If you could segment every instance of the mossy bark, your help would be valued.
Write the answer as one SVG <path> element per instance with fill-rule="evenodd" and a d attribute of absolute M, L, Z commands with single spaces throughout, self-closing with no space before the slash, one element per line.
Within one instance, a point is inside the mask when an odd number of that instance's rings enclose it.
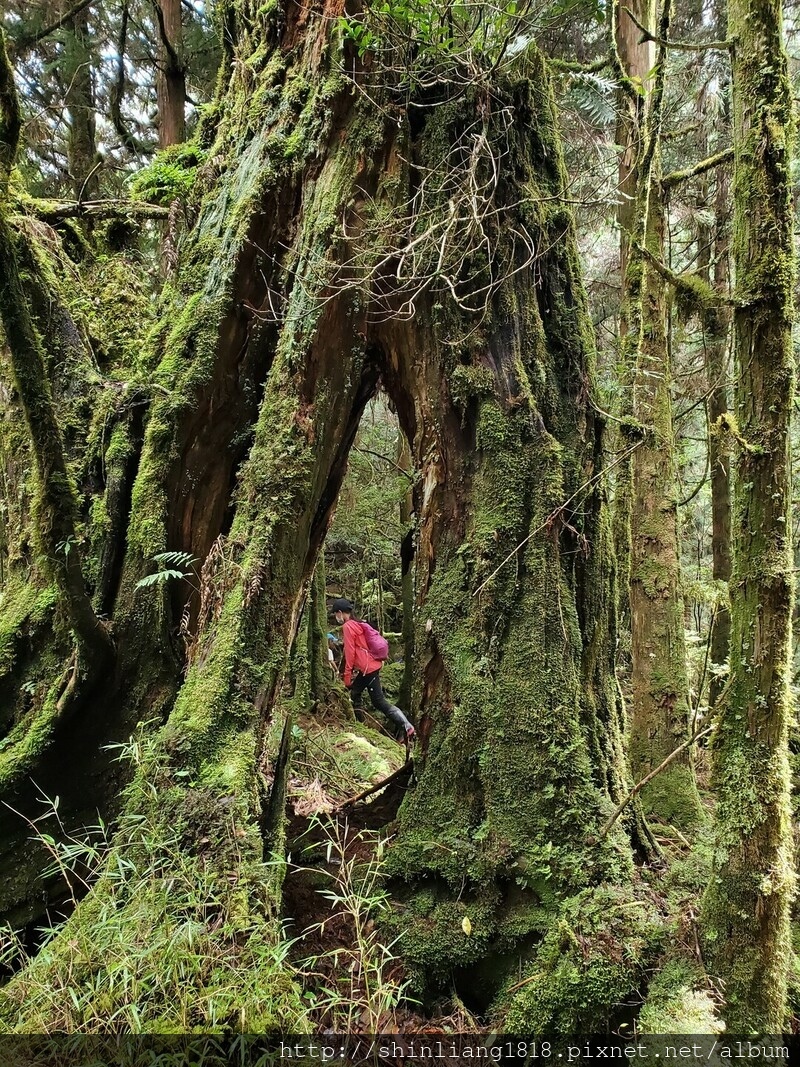
<path fill-rule="evenodd" d="M 729 346 L 731 315 L 729 307 L 721 306 L 706 311 L 703 316 L 706 377 L 708 391 L 709 457 L 712 515 L 712 578 L 723 585 L 724 592 L 719 593 L 713 618 L 710 642 L 710 659 L 712 675 L 709 687 L 709 706 L 715 708 L 725 685 L 724 671 L 729 655 L 731 625 L 728 588 L 731 576 L 731 466 L 732 456 L 731 441 L 721 426 L 728 411 Z M 729 287 L 728 266 L 729 249 L 728 222 L 730 182 L 727 167 L 718 168 L 715 202 L 716 210 L 713 279 L 715 288 L 722 298 L 727 296 Z"/>
<path fill-rule="evenodd" d="M 602 486 L 602 427 L 591 403 L 594 353 L 570 213 L 560 201 L 565 184 L 546 66 L 531 45 L 521 70 L 409 119 L 405 99 L 371 82 L 369 95 L 356 92 L 340 71 L 336 23 L 322 7 L 273 6 L 256 10 L 243 0 L 223 6 L 228 53 L 216 105 L 205 121 L 209 163 L 198 173 L 194 217 L 147 361 L 162 390 L 150 410 L 127 530 L 127 552 L 114 611 L 121 676 L 135 679 L 134 706 L 172 709 L 142 760 L 126 803 L 117 850 L 138 858 L 133 827 L 147 825 L 151 855 L 144 889 L 134 876 L 112 894 L 110 875 L 98 884 L 60 937 L 4 990 L 0 1013 L 7 1025 L 26 1026 L 29 982 L 68 971 L 77 997 L 37 1006 L 36 1022 L 57 1030 L 83 1026 L 93 979 L 105 966 L 103 914 L 137 930 L 137 941 L 161 943 L 185 923 L 186 901 L 161 893 L 177 866 L 211 878 L 215 914 L 199 913 L 215 964 L 190 978 L 197 1027 L 221 1024 L 216 1005 L 246 959 L 255 999 L 222 1015 L 222 1025 L 292 1029 L 297 1019 L 274 1005 L 281 880 L 285 797 L 293 732 L 278 700 L 308 581 L 320 550 L 363 408 L 381 381 L 393 400 L 420 476 L 414 495 L 419 528 L 414 707 L 421 738 L 420 784 L 404 806 L 390 860 L 411 928 L 404 950 L 435 987 L 466 966 L 485 969 L 488 997 L 522 960 L 536 968 L 535 944 L 587 899 L 612 884 L 617 899 L 631 894 L 631 849 L 621 826 L 599 841 L 595 831 L 627 789 L 612 663 L 615 570 Z M 385 313 L 404 250 L 429 224 L 412 213 L 421 173 L 443 174 L 426 208 L 448 218 L 451 174 L 474 157 L 456 146 L 479 114 L 483 142 L 508 159 L 492 195 L 488 237 L 455 263 L 469 280 L 501 279 L 480 317 L 465 311 L 437 276 L 438 242 L 427 266 L 435 280 L 417 294 L 414 316 Z M 181 666 L 170 645 L 186 594 L 136 586 L 154 554 L 167 549 L 190 551 L 203 562 L 186 675 L 172 704 Z M 610 976 L 601 993 L 567 1004 L 560 1021 L 597 1023 L 611 1008 L 616 970 L 604 967 L 611 939 L 598 935 L 592 974 Z M 147 1006 L 143 1029 L 178 1025 L 168 983 Z M 546 1017 L 530 995 L 517 1005 L 510 992 L 504 1004 L 526 1020 Z M 524 227 L 541 251 L 532 264 L 516 238 Z M 122 985 L 108 991 L 104 1019 L 122 1007 Z M 632 982 L 645 953 L 642 942 L 625 972 Z M 354 262 L 375 266 L 366 276 L 353 274 Z"/>
<path fill-rule="evenodd" d="M 306 610 L 307 620 L 309 681 L 310 695 L 315 702 L 322 702 L 330 690 L 332 682 L 332 674 L 329 667 L 327 631 L 328 625 L 324 557 L 319 555 L 310 585 Z"/>
<path fill-rule="evenodd" d="M 622 362 L 632 381 L 631 417 L 629 421 L 630 469 L 624 473 L 629 501 L 630 541 L 631 674 L 630 755 L 632 773 L 637 782 L 658 766 L 687 737 L 689 710 L 679 566 L 677 519 L 677 491 L 667 335 L 665 282 L 647 259 L 647 253 L 663 261 L 665 213 L 664 192 L 661 186 L 661 122 L 665 79 L 666 47 L 661 44 L 638 130 L 635 194 L 624 284 L 625 330 L 622 341 Z M 688 754 L 677 759 L 642 792 L 644 813 L 687 827 L 700 821 L 700 807 Z M 658 36 L 664 42 L 669 30 L 671 6 L 668 0 L 660 8 Z"/>
<path fill-rule="evenodd" d="M 788 919 L 794 884 L 789 795 L 788 730 L 790 716 L 789 677 L 793 583 L 790 519 L 789 423 L 795 377 L 791 337 L 794 273 L 791 196 L 791 88 L 783 43 L 781 5 L 771 0 L 730 0 L 729 35 L 736 42 L 733 50 L 734 218 L 732 242 L 738 303 L 734 313 L 735 406 L 740 448 L 735 469 L 731 598 L 731 675 L 713 748 L 713 779 L 718 799 L 715 861 L 712 880 L 704 902 L 702 920 L 708 968 L 724 981 L 727 1026 L 730 1031 L 778 1033 L 785 1024 L 787 980 L 792 954 Z"/>
<path fill-rule="evenodd" d="M 58 879 L 41 880 L 45 851 L 32 845 L 25 819 L 40 815 L 42 790 L 59 798 L 64 824 L 73 826 L 93 820 L 98 809 L 111 813 L 119 790 L 119 770 L 98 746 L 127 736 L 141 713 L 141 682 L 115 668 L 109 629 L 93 609 L 91 593 L 97 573 L 95 529 L 88 510 L 102 493 L 105 434 L 117 421 L 117 406 L 138 400 L 121 382 L 130 374 L 131 348 L 139 352 L 135 330 L 145 329 L 148 316 L 133 296 L 144 288 L 130 279 L 130 261 L 125 268 L 125 294 L 112 300 L 116 312 L 110 329 L 98 317 L 109 309 L 104 287 L 87 292 L 86 239 L 78 245 L 79 266 L 70 259 L 59 234 L 26 218 L 6 180 L 15 155 L 19 121 L 12 76 L 3 51 L 0 72 L 3 123 L 0 229 L 5 267 L 0 286 L 4 330 L 2 408 L 3 481 L 9 542 L 0 619 L 7 655 L 1 669 L 3 741 L 0 757 L 0 862 L 6 875 L 0 881 L 0 908 L 19 926 L 43 915 L 52 891 L 59 899 L 64 890 Z M 103 380 L 87 338 L 104 357 L 115 381 Z M 101 272 L 109 284 L 120 268 L 114 257 L 105 258 Z M 109 335 L 130 340 L 106 350 L 104 342 Z M 136 308 L 136 326 L 117 313 Z M 20 590 L 28 606 L 21 610 Z"/>
<path fill-rule="evenodd" d="M 730 638 L 730 621 L 728 586 L 731 574 L 731 441 L 723 428 L 729 405 L 729 359 L 732 312 L 727 300 L 730 288 L 729 265 L 730 210 L 730 166 L 725 161 L 713 169 L 714 221 L 706 221 L 705 209 L 711 196 L 708 176 L 701 176 L 697 196 L 697 273 L 719 297 L 719 302 L 707 301 L 699 309 L 707 390 L 708 463 L 711 491 L 711 523 L 712 577 L 717 584 L 715 601 L 710 621 L 709 654 L 710 672 L 708 702 L 710 709 L 715 706 L 724 688 Z M 716 143 L 730 141 L 730 84 L 727 78 L 722 85 L 722 129 Z M 714 4 L 715 39 L 723 39 L 726 31 L 723 4 Z M 698 114 L 702 129 L 709 127 L 708 101 L 704 94 L 698 102 Z M 699 139 L 699 154 L 704 158 L 711 156 L 709 138 L 704 132 Z M 698 27 L 703 16 L 699 9 L 696 15 Z"/>
<path fill-rule="evenodd" d="M 632 416 L 633 366 L 625 339 L 629 329 L 628 314 L 629 296 L 626 289 L 631 278 L 628 274 L 631 245 L 636 229 L 645 130 L 646 90 L 651 84 L 656 55 L 654 42 L 643 38 L 631 15 L 644 27 L 655 26 L 655 0 L 638 0 L 630 5 L 615 0 L 610 9 L 614 44 L 627 85 L 618 89 L 618 116 L 615 137 L 618 154 L 618 198 L 616 220 L 619 227 L 619 271 L 622 287 L 619 324 L 620 352 L 618 375 L 623 390 L 619 413 L 624 419 Z M 619 613 L 621 626 L 626 630 L 630 628 L 629 581 L 630 568 L 632 487 L 631 478 L 632 459 L 628 457 L 621 462 L 615 476 L 613 524 L 615 551 L 621 577 L 619 592 Z M 623 450 L 629 442 L 621 432 L 618 436 L 618 447 Z"/>
<path fill-rule="evenodd" d="M 640 330 L 634 373 L 633 413 L 642 434 L 632 458 L 631 557 L 630 588 L 632 642 L 630 756 L 632 775 L 638 781 L 658 767 L 689 735 L 689 708 L 677 514 L 677 479 L 671 391 L 672 378 L 667 339 L 666 282 L 647 262 L 639 261 L 643 275 Z M 641 792 L 644 814 L 686 830 L 701 821 L 701 811 L 689 752 L 677 758 Z M 664 259 L 665 194 L 659 182 L 660 152 L 656 149 L 647 197 L 645 242 L 649 254 Z"/>
<path fill-rule="evenodd" d="M 27 270 L 34 283 L 25 290 L 20 265 L 19 245 L 25 240 L 21 233 L 14 233 L 9 223 L 8 175 L 15 158 L 20 127 L 19 106 L 3 39 L 0 35 L 0 88 L 4 120 L 1 132 L 6 139 L 2 149 L 3 172 L 0 205 L 0 257 L 5 265 L 0 285 L 0 316 L 9 352 L 12 371 L 26 419 L 38 478 L 36 525 L 43 554 L 59 588 L 76 641 L 76 661 L 67 687 L 57 697 L 56 710 L 61 711 L 107 667 L 113 653 L 110 636 L 95 614 L 84 582 L 77 534 L 77 503 L 53 400 L 42 343 L 33 323 L 30 308 L 45 289 L 36 275 L 36 263 L 27 262 Z"/>

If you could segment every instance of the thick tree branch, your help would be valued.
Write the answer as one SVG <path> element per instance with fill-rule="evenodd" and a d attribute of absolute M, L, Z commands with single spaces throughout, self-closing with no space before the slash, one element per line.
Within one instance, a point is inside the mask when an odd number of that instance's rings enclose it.
<path fill-rule="evenodd" d="M 669 173 L 661 179 L 662 187 L 670 188 L 682 182 L 703 174 L 733 159 L 733 148 L 727 148 L 689 167 Z"/>
<path fill-rule="evenodd" d="M 684 42 L 668 41 L 664 38 L 653 34 L 639 21 L 628 7 L 623 8 L 643 35 L 643 39 L 652 41 L 661 47 L 681 51 L 695 52 L 709 50 L 729 51 L 733 46 L 735 40 L 717 41 L 694 44 Z"/>
<path fill-rule="evenodd" d="M 93 0 L 78 0 L 80 1 L 53 22 L 32 33 L 23 35 L 13 42 L 13 51 L 17 55 L 31 48 L 37 43 L 61 28 L 93 3 Z"/>
<path fill-rule="evenodd" d="M 714 307 L 737 307 L 741 304 L 734 299 L 725 296 L 715 290 L 711 286 L 696 275 L 685 276 L 672 271 L 663 261 L 653 254 L 644 246 L 635 241 L 635 246 L 651 266 L 692 304 L 707 309 Z"/>

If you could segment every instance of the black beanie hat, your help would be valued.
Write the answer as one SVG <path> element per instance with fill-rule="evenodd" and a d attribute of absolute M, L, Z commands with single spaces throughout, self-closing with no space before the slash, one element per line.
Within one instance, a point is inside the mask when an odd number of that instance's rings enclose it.
<path fill-rule="evenodd" d="M 354 607 L 353 603 L 345 598 L 338 598 L 333 601 L 330 608 L 330 613 L 333 614 L 340 612 L 351 614 Z"/>

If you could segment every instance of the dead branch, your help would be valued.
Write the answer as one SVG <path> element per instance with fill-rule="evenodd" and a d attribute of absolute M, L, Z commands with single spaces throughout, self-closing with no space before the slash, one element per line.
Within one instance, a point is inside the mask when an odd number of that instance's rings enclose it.
<path fill-rule="evenodd" d="M 650 32 L 636 17 L 627 6 L 622 9 L 627 13 L 631 20 L 643 34 L 643 40 L 649 40 L 664 48 L 676 50 L 693 52 L 711 50 L 730 51 L 736 41 L 732 39 L 723 41 L 716 41 L 694 44 L 685 42 L 669 41 Z"/>
<path fill-rule="evenodd" d="M 144 218 L 161 219 L 168 218 L 170 211 L 169 207 L 131 200 L 115 200 L 110 199 L 93 201 L 60 201 L 28 200 L 25 205 L 31 214 L 45 222 L 53 223 L 63 219 L 89 217 L 100 219 L 119 218 Z"/>
<path fill-rule="evenodd" d="M 662 763 L 638 782 L 611 815 L 599 832 L 599 838 L 603 839 L 607 834 L 622 812 L 644 787 L 671 764 L 680 754 L 701 738 L 710 734 L 713 729 L 713 724 L 696 733 L 695 733 L 668 755 Z"/>
<path fill-rule="evenodd" d="M 403 765 L 391 774 L 376 784 L 343 802 L 334 811 L 339 812 L 357 803 L 382 790 L 407 772 L 413 767 L 413 757 L 409 757 Z"/>

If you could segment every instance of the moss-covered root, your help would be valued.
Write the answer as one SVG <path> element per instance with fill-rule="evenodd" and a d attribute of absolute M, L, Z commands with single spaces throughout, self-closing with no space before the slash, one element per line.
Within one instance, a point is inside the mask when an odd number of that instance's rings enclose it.
<path fill-rule="evenodd" d="M 651 964 L 663 938 L 663 923 L 651 900 L 633 897 L 630 892 L 601 888 L 583 892 L 565 902 L 538 948 L 522 970 L 523 977 L 512 982 L 500 993 L 495 1005 L 499 1025 L 509 1033 L 566 1036 L 578 1033 L 603 1033 L 613 1020 L 615 1009 L 641 985 L 645 968 Z"/>

